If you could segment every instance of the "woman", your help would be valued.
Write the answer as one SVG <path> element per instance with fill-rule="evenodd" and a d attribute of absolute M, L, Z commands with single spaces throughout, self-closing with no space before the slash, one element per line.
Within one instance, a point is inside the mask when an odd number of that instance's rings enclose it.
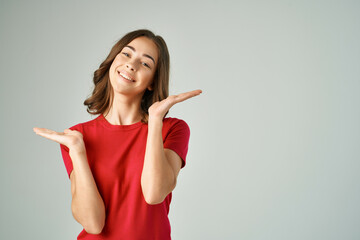
<path fill-rule="evenodd" d="M 43 128 L 34 128 L 35 133 L 60 144 L 61 152 L 71 183 L 72 202 L 71 207 L 74 218 L 85 228 L 78 236 L 79 239 L 171 239 L 171 230 L 168 217 L 169 207 L 179 171 L 185 166 L 190 130 L 185 121 L 175 118 L 165 117 L 173 105 L 200 94 L 202 90 L 196 90 L 168 97 L 169 69 L 169 54 L 166 44 L 161 36 L 156 36 L 150 30 L 142 29 L 128 33 L 114 45 L 106 59 L 94 73 L 94 89 L 92 95 L 84 101 L 90 114 L 100 114 L 97 118 L 87 122 L 77 124 L 61 132 L 57 132 Z"/>

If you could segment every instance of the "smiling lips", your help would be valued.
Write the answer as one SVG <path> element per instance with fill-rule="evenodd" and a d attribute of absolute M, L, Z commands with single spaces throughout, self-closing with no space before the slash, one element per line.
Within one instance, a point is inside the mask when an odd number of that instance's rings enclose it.
<path fill-rule="evenodd" d="M 127 80 L 132 81 L 130 82 L 135 82 L 135 80 L 131 77 L 123 72 L 118 71 L 118 73 L 119 75 Z"/>

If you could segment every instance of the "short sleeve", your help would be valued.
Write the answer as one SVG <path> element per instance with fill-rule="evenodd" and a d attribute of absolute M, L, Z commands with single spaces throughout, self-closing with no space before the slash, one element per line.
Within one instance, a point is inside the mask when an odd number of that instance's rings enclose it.
<path fill-rule="evenodd" d="M 71 158 L 69 154 L 69 148 L 62 144 L 60 144 L 60 148 L 62 156 L 65 166 L 69 179 L 70 179 L 70 175 L 73 169 L 73 166 Z M 75 126 L 69 128 L 69 129 L 74 130 L 80 131 L 80 127 L 79 125 L 75 125 Z"/>
<path fill-rule="evenodd" d="M 169 131 L 164 141 L 164 148 L 170 149 L 174 151 L 180 156 L 182 160 L 182 164 L 181 168 L 183 168 L 186 164 L 186 158 L 188 150 L 188 147 L 190 135 L 190 129 L 186 122 L 180 119 L 173 118 L 175 119 L 175 123 L 173 123 L 169 130 Z"/>

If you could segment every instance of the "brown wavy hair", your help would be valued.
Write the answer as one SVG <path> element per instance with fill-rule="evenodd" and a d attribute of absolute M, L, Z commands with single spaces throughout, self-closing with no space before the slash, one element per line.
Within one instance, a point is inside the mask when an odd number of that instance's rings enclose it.
<path fill-rule="evenodd" d="M 169 91 L 170 58 L 167 46 L 163 38 L 147 29 L 140 29 L 128 33 L 121 38 L 112 48 L 105 60 L 101 63 L 99 68 L 94 73 L 93 81 L 94 87 L 92 94 L 83 102 L 87 107 L 87 112 L 93 115 L 102 114 L 107 115 L 110 109 L 113 99 L 113 89 L 110 82 L 109 73 L 110 66 L 115 58 L 127 44 L 136 38 L 143 36 L 147 37 L 155 43 L 158 49 L 158 61 L 153 80 L 153 91 L 146 90 L 143 95 L 140 108 L 141 108 L 142 117 L 141 121 L 144 123 L 148 123 L 148 109 L 154 102 L 163 100 L 168 97 Z M 164 117 L 169 113 L 167 111 Z"/>

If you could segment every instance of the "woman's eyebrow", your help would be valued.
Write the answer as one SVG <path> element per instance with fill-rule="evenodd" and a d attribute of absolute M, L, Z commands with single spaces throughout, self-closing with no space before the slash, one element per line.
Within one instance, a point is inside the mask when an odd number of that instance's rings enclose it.
<path fill-rule="evenodd" d="M 147 54 L 143 54 L 143 56 L 144 56 L 151 59 L 155 65 L 155 61 L 154 58 Z M 136 52 L 135 48 L 129 45 L 126 45 L 128 46 L 124 46 L 129 48 L 133 51 Z"/>

